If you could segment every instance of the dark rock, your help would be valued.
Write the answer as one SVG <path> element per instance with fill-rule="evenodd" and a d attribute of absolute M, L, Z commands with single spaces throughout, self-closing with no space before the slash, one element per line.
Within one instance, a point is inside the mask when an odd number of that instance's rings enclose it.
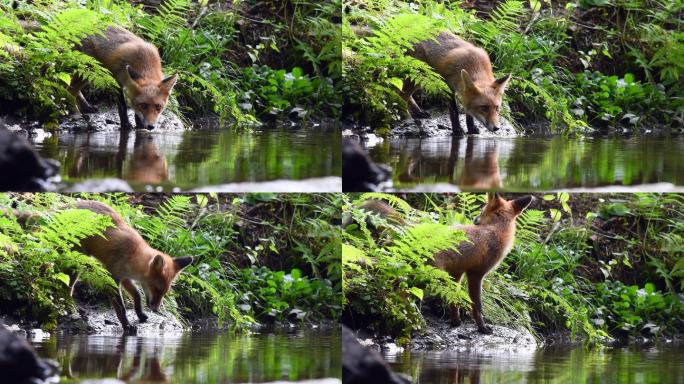
<path fill-rule="evenodd" d="M 351 330 L 345 326 L 342 326 L 343 360 L 343 384 L 377 384 L 381 383 L 394 384 L 404 384 L 411 383 L 411 380 L 405 376 L 393 373 L 388 365 L 376 351 L 370 350 L 365 348 L 360 344 Z"/>
<path fill-rule="evenodd" d="M 452 136 L 451 124 L 448 113 L 444 114 L 433 113 L 429 118 L 419 119 L 407 118 L 398 122 L 392 126 L 389 136 L 396 138 L 419 138 L 439 136 Z M 505 137 L 516 136 L 517 134 L 513 126 L 505 119 L 501 116 L 500 120 L 501 126 L 499 130 L 495 132 L 491 132 L 484 127 L 479 121 L 474 120 L 475 126 L 481 132 L 476 136 L 483 137 Z M 462 112 L 459 116 L 462 128 L 466 126 L 465 116 Z"/>
<path fill-rule="evenodd" d="M 355 192 L 380 191 L 380 184 L 390 180 L 391 170 L 388 166 L 381 164 L 377 164 L 372 161 L 357 142 L 349 138 L 345 138 L 343 142 L 342 156 L 343 158 L 343 181 L 342 190 L 345 192 Z"/>
<path fill-rule="evenodd" d="M 0 190 L 7 191 L 50 191 L 55 189 L 48 179 L 57 175 L 60 167 L 59 162 L 51 159 L 45 159 L 39 156 L 26 139 L 10 131 L 5 127 L 4 123 L 0 121 Z"/>
<path fill-rule="evenodd" d="M 1 374 L 0 381 L 7 383 L 41 383 L 45 380 L 57 374 L 58 370 L 58 366 L 56 362 L 40 358 L 32 347 L 24 340 L 8 331 L 4 325 L 0 324 L 0 370 Z"/>
<path fill-rule="evenodd" d="M 537 348 L 537 341 L 528 330 L 505 327 L 500 325 L 488 324 L 492 329 L 493 334 L 483 334 L 479 332 L 476 325 L 471 322 L 465 322 L 456 328 L 450 325 L 448 319 L 424 312 L 424 317 L 426 321 L 426 329 L 424 333 L 412 339 L 409 346 L 410 350 L 459 350 L 463 349 L 484 350 L 528 351 Z"/>
<path fill-rule="evenodd" d="M 81 316 L 66 316 L 60 320 L 59 331 L 77 334 L 83 333 L 107 335 L 120 335 L 124 332 L 116 315 L 112 308 L 108 308 L 93 306 L 86 306 L 81 308 Z M 188 330 L 175 316 L 168 312 L 162 311 L 158 313 L 154 312 L 147 312 L 148 320 L 144 323 L 134 323 L 136 330 L 136 335 L 144 336 L 149 335 L 170 334 L 182 332 Z M 130 319 L 138 319 L 133 310 L 127 310 L 127 317 Z"/>
<path fill-rule="evenodd" d="M 117 108 L 113 107 L 101 112 L 91 113 L 82 115 L 76 114 L 67 117 L 60 125 L 60 129 L 72 131 L 87 131 L 108 132 L 121 130 L 120 122 Z M 185 130 L 184 125 L 180 118 L 166 108 L 162 113 L 156 126 L 155 131 L 159 130 L 164 131 L 176 131 Z M 128 112 L 129 121 L 134 121 L 134 112 L 129 107 Z"/>

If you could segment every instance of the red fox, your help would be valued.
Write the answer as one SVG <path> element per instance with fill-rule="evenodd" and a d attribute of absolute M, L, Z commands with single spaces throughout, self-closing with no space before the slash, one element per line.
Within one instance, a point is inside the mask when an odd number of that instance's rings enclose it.
<path fill-rule="evenodd" d="M 472 303 L 472 315 L 480 333 L 492 334 L 491 328 L 485 325 L 482 314 L 482 303 L 481 296 L 483 278 L 499 264 L 512 248 L 515 236 L 516 224 L 516 219 L 534 200 L 534 196 L 527 196 L 512 200 L 505 200 L 497 193 L 487 193 L 488 199 L 480 214 L 475 220 L 473 225 L 457 225 L 452 228 L 464 231 L 467 239 L 459 244 L 456 251 L 450 250 L 439 252 L 434 255 L 434 265 L 450 274 L 453 279 L 460 281 L 464 273 L 467 277 L 469 294 Z M 368 200 L 362 204 L 361 208 L 372 211 L 382 215 L 393 216 L 400 215 L 395 210 L 385 203 L 375 200 Z M 462 322 L 457 308 L 452 306 L 449 311 L 452 326 L 459 326 Z"/>
<path fill-rule="evenodd" d="M 492 67 L 489 57 L 485 51 L 461 39 L 449 32 L 442 32 L 433 40 L 428 40 L 417 43 L 409 54 L 431 66 L 437 73 L 441 75 L 453 92 L 449 104 L 450 118 L 454 134 L 460 136 L 464 135 L 458 117 L 459 112 L 456 103 L 456 94 L 460 95 L 463 108 L 466 114 L 467 134 L 479 133 L 473 122 L 473 118 L 477 119 L 489 130 L 495 133 L 499 128 L 499 111 L 504 91 L 511 77 L 511 73 L 499 79 L 494 79 Z M 401 95 L 408 105 L 411 115 L 415 118 L 424 118 L 430 116 L 418 106 L 412 96 L 417 88 L 415 84 L 407 80 L 404 84 Z"/>
<path fill-rule="evenodd" d="M 104 203 L 93 201 L 79 201 L 75 207 L 81 209 L 86 209 L 99 214 L 111 216 L 114 226 L 104 231 L 104 239 L 100 236 L 95 236 L 83 239 L 81 243 L 82 251 L 96 258 L 105 266 L 119 286 L 119 294 L 112 299 L 112 304 L 119 320 L 124 330 L 129 331 L 134 329 L 129 323 L 125 313 L 124 303 L 121 293 L 121 286 L 133 297 L 135 311 L 140 322 L 145 322 L 147 317 L 142 310 L 142 303 L 141 296 L 132 281 L 134 280 L 140 283 L 147 299 L 148 306 L 154 311 L 158 311 L 164 296 L 169 290 L 174 280 L 183 269 L 192 263 L 193 257 L 172 258 L 164 253 L 149 246 L 136 230 L 129 226 L 120 215 Z"/>
<path fill-rule="evenodd" d="M 132 129 L 127 112 L 128 105 L 135 111 L 136 128 L 154 129 L 160 115 L 167 103 L 169 95 L 177 80 L 177 74 L 164 78 L 161 66 L 161 61 L 157 48 L 125 29 L 117 27 L 110 27 L 101 35 L 94 35 L 86 38 L 81 42 L 80 50 L 98 60 L 105 68 L 109 69 L 121 87 L 118 99 L 118 110 L 122 129 L 127 130 Z M 76 98 L 80 113 L 92 113 L 97 110 L 85 100 L 81 91 L 86 82 L 81 78 L 74 75 L 69 88 L 71 94 Z"/>

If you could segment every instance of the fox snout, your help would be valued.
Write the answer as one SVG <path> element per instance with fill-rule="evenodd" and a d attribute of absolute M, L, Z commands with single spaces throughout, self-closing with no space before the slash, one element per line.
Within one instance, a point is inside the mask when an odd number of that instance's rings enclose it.
<path fill-rule="evenodd" d="M 157 299 L 156 298 L 152 300 L 151 301 L 148 297 L 147 301 L 147 305 L 153 312 L 158 313 L 161 305 L 162 300 L 161 298 Z"/>
<path fill-rule="evenodd" d="M 153 130 L 155 127 L 158 120 L 158 115 L 155 117 L 148 117 L 144 114 L 137 110 L 135 110 L 136 122 L 138 126 L 138 128 L 144 128 L 148 130 Z"/>

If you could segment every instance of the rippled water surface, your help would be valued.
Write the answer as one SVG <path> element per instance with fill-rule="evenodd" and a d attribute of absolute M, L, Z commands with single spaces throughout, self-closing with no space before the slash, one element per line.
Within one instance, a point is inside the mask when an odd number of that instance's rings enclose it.
<path fill-rule="evenodd" d="M 397 189 L 408 188 L 421 184 L 449 183 L 464 189 L 504 189 L 508 191 L 522 190 L 527 191 L 556 189 L 651 185 L 648 189 L 671 189 L 675 187 L 684 187 L 684 137 L 648 137 L 572 139 L 558 137 L 523 137 L 501 138 L 469 137 L 465 138 L 435 137 L 424 139 L 388 139 L 372 146 L 366 145 L 370 155 L 376 162 L 388 164 L 393 168 L 393 184 Z"/>
<path fill-rule="evenodd" d="M 77 133 L 64 133 L 34 142 L 40 153 L 44 156 L 56 159 L 62 164 L 61 179 L 68 183 L 94 178 L 114 177 L 126 180 L 136 190 L 141 191 L 160 186 L 167 190 L 177 187 L 183 189 L 238 182 L 254 182 L 284 179 L 296 180 L 341 175 L 341 132 L 335 127 L 317 128 L 282 128 L 251 131 L 210 130 L 170 132 L 140 131 L 127 133 L 111 132 Z"/>
<path fill-rule="evenodd" d="M 284 380 L 289 381 L 324 378 L 341 378 L 341 344 L 338 330 L 327 331 L 247 335 L 233 335 L 226 333 L 190 333 L 157 337 L 78 335 L 59 335 L 36 345 L 39 355 L 57 360 L 61 368 L 62 382 L 78 383 L 88 379 L 117 378 L 128 383 L 221 383 L 264 382 Z"/>
<path fill-rule="evenodd" d="M 526 351 L 455 351 L 409 352 L 385 356 L 394 370 L 408 374 L 415 378 L 414 384 L 499 383 L 628 383 L 633 384 L 684 383 L 684 346 L 665 346 L 657 348 L 615 348 L 599 350 L 587 350 L 580 347 L 574 348 L 548 348 Z"/>

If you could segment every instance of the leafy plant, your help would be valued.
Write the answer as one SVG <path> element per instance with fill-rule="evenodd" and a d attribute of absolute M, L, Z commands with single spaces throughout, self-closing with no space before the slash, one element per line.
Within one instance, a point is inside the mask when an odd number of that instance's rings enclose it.
<path fill-rule="evenodd" d="M 74 303 L 71 297 L 73 286 L 79 280 L 100 294 L 113 295 L 116 291 L 116 286 L 110 275 L 97 260 L 81 253 L 77 250 L 81 239 L 88 237 L 101 235 L 106 228 L 112 225 L 111 219 L 86 210 L 74 209 L 67 209 L 43 215 L 31 221 L 34 225 L 31 231 L 25 231 L 11 212 L 0 212 L 0 225 L 2 235 L 0 239 L 0 287 L 3 299 L 1 306 L 6 310 L 12 307 L 19 307 L 19 315 L 41 320 L 47 328 L 55 328 L 58 318 L 74 310 Z"/>

